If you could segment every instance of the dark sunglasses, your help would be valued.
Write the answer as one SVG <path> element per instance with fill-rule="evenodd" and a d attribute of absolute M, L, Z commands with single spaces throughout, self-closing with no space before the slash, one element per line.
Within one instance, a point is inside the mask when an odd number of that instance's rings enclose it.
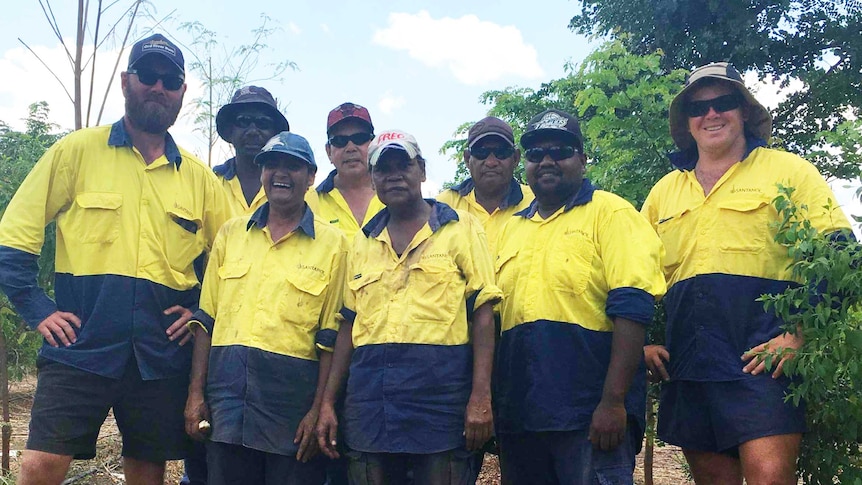
<path fill-rule="evenodd" d="M 180 90 L 184 83 L 184 77 L 176 74 L 160 74 L 152 70 L 144 68 L 139 68 L 137 69 L 129 69 L 126 71 L 130 74 L 136 74 L 141 83 L 148 86 L 153 86 L 161 79 L 163 87 L 167 90 L 172 91 Z"/>
<path fill-rule="evenodd" d="M 247 129 L 253 124 L 260 130 L 266 131 L 275 129 L 275 121 L 269 117 L 261 116 L 238 115 L 234 119 L 233 124 L 237 127 L 243 129 Z"/>
<path fill-rule="evenodd" d="M 691 118 L 705 116 L 709 111 L 710 107 L 714 109 L 717 113 L 721 113 L 733 110 L 739 108 L 742 104 L 743 100 L 741 96 L 737 94 L 728 94 L 711 99 L 696 101 L 691 101 L 687 102 L 684 109 L 687 116 Z"/>
<path fill-rule="evenodd" d="M 559 146 L 544 148 L 536 147 L 528 149 L 524 152 L 526 158 L 529 162 L 536 163 L 542 162 L 546 156 L 550 156 L 552 160 L 557 161 L 563 160 L 567 158 L 572 157 L 575 153 L 579 153 L 579 150 L 571 146 Z"/>
<path fill-rule="evenodd" d="M 503 146 L 491 148 L 482 146 L 478 146 L 470 149 L 470 155 L 479 160 L 486 160 L 492 152 L 498 160 L 507 159 L 513 155 L 515 151 L 514 147 L 508 146 Z"/>
<path fill-rule="evenodd" d="M 342 148 L 347 146 L 348 142 L 353 142 L 356 146 L 362 145 L 372 140 L 374 137 L 373 133 L 362 132 L 349 135 L 336 135 L 329 138 L 329 144 L 338 148 Z"/>

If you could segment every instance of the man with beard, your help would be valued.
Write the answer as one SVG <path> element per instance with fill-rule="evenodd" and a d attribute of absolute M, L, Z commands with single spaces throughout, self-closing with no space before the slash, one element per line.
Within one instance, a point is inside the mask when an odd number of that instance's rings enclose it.
<path fill-rule="evenodd" d="M 374 137 L 374 128 L 368 111 L 365 107 L 346 101 L 329 112 L 327 120 L 327 135 L 326 152 L 335 169 L 306 198 L 314 213 L 319 215 L 343 231 L 350 242 L 358 230 L 384 207 L 377 197 L 372 183 L 367 160 L 369 144 Z"/>
<path fill-rule="evenodd" d="M 526 157 L 526 178 L 536 197 L 529 207 L 515 215 L 506 225 L 499 240 L 496 264 L 497 283 L 505 294 L 500 309 L 503 330 L 499 350 L 495 399 L 498 437 L 501 448 L 501 468 L 503 483 L 631 484 L 636 455 L 643 437 L 645 416 L 645 372 L 641 350 L 645 337 L 644 325 L 651 321 L 655 300 L 666 291 L 660 265 L 662 245 L 643 217 L 624 199 L 597 189 L 584 176 L 586 156 L 577 118 L 559 110 L 548 110 L 531 119 L 520 141 Z"/>
<path fill-rule="evenodd" d="M 234 215 L 250 214 L 265 203 L 266 197 L 261 185 L 261 169 L 254 159 L 266 142 L 276 134 L 290 129 L 288 121 L 280 111 L 274 98 L 266 89 L 255 86 L 245 86 L 235 92 L 230 103 L 222 107 L 218 112 L 216 118 L 216 127 L 220 137 L 233 146 L 236 156 L 213 168 L 220 180 L 234 209 Z"/>
<path fill-rule="evenodd" d="M 22 318 L 45 338 L 38 359 L 38 381 L 32 409 L 27 449 L 22 458 L 19 484 L 61 484 L 72 459 L 94 458 L 99 429 L 112 408 L 123 439 L 123 466 L 128 484 L 162 484 L 165 461 L 183 458 L 190 444 L 184 430 L 184 411 L 192 346 L 183 346 L 190 337 L 186 325 L 200 294 L 192 260 L 208 248 L 230 211 L 223 192 L 210 169 L 176 144 L 167 131 L 179 113 L 185 89 L 182 51 L 163 36 L 157 33 L 132 46 L 127 71 L 120 75 L 125 100 L 125 117 L 113 125 L 83 129 L 66 136 L 49 149 L 21 185 L 0 222 L 0 284 Z M 57 225 L 55 301 L 36 284 L 37 258 L 43 243 L 45 226 L 53 220 Z"/>

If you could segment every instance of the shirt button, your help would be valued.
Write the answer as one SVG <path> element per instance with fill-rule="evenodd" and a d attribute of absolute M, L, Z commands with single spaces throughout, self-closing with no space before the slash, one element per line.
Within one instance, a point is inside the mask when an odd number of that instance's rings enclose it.
<path fill-rule="evenodd" d="M 389 368 L 393 368 L 393 364 L 392 363 L 388 363 L 390 364 L 387 364 L 388 369 Z"/>

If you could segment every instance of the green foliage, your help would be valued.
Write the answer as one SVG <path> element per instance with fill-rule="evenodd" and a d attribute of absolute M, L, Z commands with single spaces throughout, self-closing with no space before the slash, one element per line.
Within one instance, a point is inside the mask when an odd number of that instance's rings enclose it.
<path fill-rule="evenodd" d="M 260 66 L 260 54 L 271 48 L 266 41 L 280 29 L 270 26 L 271 18 L 261 13 L 261 25 L 251 31 L 252 39 L 250 43 L 231 47 L 215 32 L 208 29 L 198 21 L 182 23 L 180 29 L 187 32 L 194 39 L 191 44 L 195 49 L 188 49 L 192 58 L 186 64 L 187 70 L 193 72 L 203 81 L 205 94 L 193 100 L 196 130 L 208 138 L 209 157 L 219 136 L 215 132 L 215 116 L 220 107 L 228 103 L 236 90 L 245 85 L 267 81 L 281 82 L 283 74 L 289 69 L 296 70 L 297 66 L 293 61 L 285 60 L 275 64 Z M 195 52 L 203 52 L 199 57 Z M 260 76 L 261 71 L 267 73 Z"/>
<path fill-rule="evenodd" d="M 785 323 L 785 331 L 801 334 L 805 342 L 794 358 L 784 364 L 785 373 L 798 379 L 792 386 L 788 399 L 797 404 L 802 400 L 807 402 L 807 418 L 809 431 L 804 437 L 798 472 L 806 484 L 862 483 L 862 362 L 859 358 L 862 353 L 862 271 L 862 245 L 852 240 L 840 240 L 818 232 L 805 217 L 807 207 L 797 205 L 791 200 L 792 188 L 779 187 L 779 195 L 773 202 L 780 216 L 775 240 L 787 248 L 792 259 L 792 273 L 794 280 L 805 283 L 778 295 L 763 295 L 766 311 L 775 312 Z"/>
<path fill-rule="evenodd" d="M 741 71 L 753 70 L 760 79 L 774 79 L 784 88 L 795 80 L 803 84 L 802 89 L 792 94 L 774 110 L 774 134 L 785 148 L 810 160 L 828 177 L 851 178 L 859 174 L 859 164 L 848 153 L 858 153 L 862 145 L 854 143 L 855 150 L 829 154 L 821 149 L 824 142 L 836 146 L 847 145 L 847 139 L 836 142 L 835 137 L 845 133 L 841 126 L 849 118 L 858 118 L 862 109 L 862 92 L 859 74 L 862 69 L 862 42 L 858 36 L 862 26 L 862 4 L 855 0 L 694 0 L 682 2 L 675 0 L 581 0 L 582 12 L 571 19 L 570 26 L 576 32 L 620 39 L 635 54 L 646 55 L 659 51 L 665 54 L 661 61 L 661 69 L 666 73 L 676 68 L 689 69 L 711 62 L 730 61 Z"/>
<path fill-rule="evenodd" d="M 671 169 L 665 155 L 674 149 L 667 128 L 668 107 L 673 96 L 682 85 L 686 71 L 680 70 L 664 73 L 661 66 L 661 52 L 635 56 L 626 48 L 623 39 L 606 43 L 587 57 L 580 66 L 566 65 L 567 77 L 546 82 L 537 90 L 525 88 L 508 88 L 502 91 L 490 91 L 482 94 L 481 102 L 491 106 L 488 114 L 502 118 L 513 126 L 517 140 L 531 117 L 548 108 L 556 108 L 578 115 L 585 138 L 585 148 L 590 161 L 587 174 L 599 187 L 613 192 L 640 206 L 654 183 Z M 470 123 L 465 123 L 455 133 L 456 139 L 448 141 L 440 150 L 458 163 L 456 182 L 468 176 L 461 157 Z M 523 167 L 516 169 L 516 176 L 522 177 Z"/>
<path fill-rule="evenodd" d="M 25 132 L 14 131 L 5 123 L 0 120 L 0 218 L 4 212 L 9 202 L 23 180 L 44 152 L 61 137 L 62 133 L 56 133 L 57 126 L 48 121 L 49 109 L 46 102 L 30 104 Z M 9 364 L 8 368 L 11 378 L 20 378 L 26 371 L 34 368 L 36 353 L 42 342 L 41 336 L 34 332 L 30 332 L 15 312 L 5 295 L 0 294 L 0 323 L 6 339 Z M 49 295 L 53 295 L 53 283 L 55 247 L 55 235 L 54 224 L 46 227 L 45 242 L 39 260 L 39 284 L 48 291 Z"/>

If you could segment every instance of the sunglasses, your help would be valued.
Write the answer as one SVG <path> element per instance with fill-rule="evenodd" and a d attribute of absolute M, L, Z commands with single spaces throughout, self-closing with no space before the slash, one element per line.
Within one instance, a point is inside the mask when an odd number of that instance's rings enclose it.
<path fill-rule="evenodd" d="M 721 113 L 733 110 L 738 108 L 742 105 L 743 99 L 737 94 L 729 94 L 711 99 L 696 101 L 690 101 L 686 103 L 684 110 L 687 116 L 691 118 L 704 116 L 708 113 L 710 108 L 713 108 L 717 113 Z"/>
<path fill-rule="evenodd" d="M 167 90 L 172 91 L 180 90 L 184 83 L 184 77 L 176 74 L 160 74 L 152 70 L 144 68 L 139 68 L 137 69 L 129 69 L 126 71 L 130 74 L 136 74 L 141 83 L 148 86 L 153 86 L 161 79 L 163 87 Z"/>
<path fill-rule="evenodd" d="M 247 129 L 253 124 L 260 130 L 266 131 L 275 129 L 275 122 L 272 118 L 261 116 L 238 115 L 234 118 L 233 125 L 241 129 Z"/>
<path fill-rule="evenodd" d="M 372 140 L 374 137 L 373 133 L 362 132 L 349 135 L 336 135 L 329 138 L 329 144 L 338 148 L 343 148 L 347 146 L 348 142 L 353 142 L 356 146 L 362 145 Z"/>
<path fill-rule="evenodd" d="M 559 146 L 544 148 L 536 147 L 528 149 L 524 152 L 526 158 L 529 162 L 536 163 L 542 162 L 546 156 L 550 156 L 551 160 L 558 161 L 563 160 L 572 156 L 580 151 L 574 147 L 570 146 Z"/>
<path fill-rule="evenodd" d="M 479 160 L 485 160 L 493 153 L 495 157 L 499 160 L 507 159 L 513 155 L 515 151 L 514 147 L 508 146 L 504 146 L 491 148 L 482 146 L 479 146 L 470 148 L 470 155 Z"/>

